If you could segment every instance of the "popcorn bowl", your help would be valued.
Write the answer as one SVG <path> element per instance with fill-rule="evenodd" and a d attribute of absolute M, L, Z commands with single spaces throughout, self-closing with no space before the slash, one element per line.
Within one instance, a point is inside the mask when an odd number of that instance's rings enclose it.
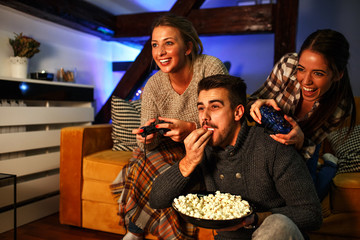
<path fill-rule="evenodd" d="M 220 220 L 209 219 L 194 217 L 183 213 L 175 206 L 175 202 L 173 200 L 172 206 L 175 211 L 186 221 L 196 226 L 209 229 L 222 229 L 231 227 L 240 224 L 245 218 L 249 216 L 253 213 L 253 209 L 250 203 L 249 212 L 241 217 L 239 218 L 228 219 Z M 215 195 L 215 192 L 201 192 L 199 193 L 193 193 L 195 194 L 199 197 L 203 197 L 208 195 L 211 194 Z"/>

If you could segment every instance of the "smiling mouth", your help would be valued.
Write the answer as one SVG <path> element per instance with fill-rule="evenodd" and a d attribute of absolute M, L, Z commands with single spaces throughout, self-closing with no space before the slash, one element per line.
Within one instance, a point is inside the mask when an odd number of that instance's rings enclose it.
<path fill-rule="evenodd" d="M 317 90 L 318 89 L 311 88 L 303 87 L 303 90 L 309 92 L 313 92 Z"/>
<path fill-rule="evenodd" d="M 170 61 L 170 59 L 162 59 L 164 60 L 159 60 L 161 64 L 162 63 L 166 63 Z"/>

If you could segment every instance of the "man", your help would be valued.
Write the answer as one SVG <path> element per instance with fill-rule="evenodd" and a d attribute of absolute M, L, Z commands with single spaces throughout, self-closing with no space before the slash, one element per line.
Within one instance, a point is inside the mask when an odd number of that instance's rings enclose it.
<path fill-rule="evenodd" d="M 174 198 L 180 195 L 185 195 L 197 187 L 204 186 L 206 191 L 213 191 L 218 190 L 236 195 L 240 195 L 254 206 L 256 212 L 248 217 L 239 225 L 218 231 L 217 239 L 304 239 L 301 231 L 310 230 L 319 228 L 322 222 L 321 207 L 313 184 L 304 161 L 293 146 L 286 146 L 275 141 L 260 127 L 251 127 L 247 125 L 244 110 L 246 103 L 246 86 L 242 79 L 233 76 L 217 75 L 201 79 L 198 88 L 198 106 L 199 118 L 202 128 L 194 130 L 185 140 L 186 156 L 158 177 L 153 184 L 150 196 L 150 203 L 153 208 L 158 209 L 170 207 Z"/>

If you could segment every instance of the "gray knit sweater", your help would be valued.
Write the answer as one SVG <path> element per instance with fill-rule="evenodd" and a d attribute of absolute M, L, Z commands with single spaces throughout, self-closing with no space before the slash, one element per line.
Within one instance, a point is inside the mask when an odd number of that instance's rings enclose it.
<path fill-rule="evenodd" d="M 193 77 L 187 89 L 180 95 L 172 88 L 168 74 L 161 71 L 159 71 L 150 78 L 144 88 L 144 91 L 142 96 L 141 117 L 141 127 L 150 119 L 160 117 L 158 116 L 179 119 L 185 121 L 198 123 L 197 100 L 197 92 L 198 82 L 205 77 L 218 74 L 229 74 L 223 63 L 218 58 L 207 55 L 200 55 L 195 61 L 193 67 Z M 146 146 L 149 151 L 154 148 L 159 144 L 159 139 L 156 140 Z M 143 144 L 138 141 L 138 145 L 143 149 Z"/>
<path fill-rule="evenodd" d="M 275 141 L 266 134 L 263 128 L 243 126 L 239 134 L 235 146 L 229 146 L 225 149 L 206 147 L 204 160 L 190 176 L 185 178 L 181 174 L 178 163 L 169 168 L 166 172 L 158 176 L 153 185 L 150 197 L 150 204 L 153 208 L 158 209 L 170 207 L 173 199 L 190 191 L 196 183 L 205 183 L 207 192 L 216 190 L 240 195 L 254 206 L 257 212 L 266 212 L 279 213 L 291 218 L 301 230 L 318 229 L 322 222 L 321 207 L 313 183 L 303 159 L 292 146 L 286 146 Z M 233 232 L 220 232 L 221 238 L 236 239 L 251 239 L 252 230 L 243 229 Z"/>

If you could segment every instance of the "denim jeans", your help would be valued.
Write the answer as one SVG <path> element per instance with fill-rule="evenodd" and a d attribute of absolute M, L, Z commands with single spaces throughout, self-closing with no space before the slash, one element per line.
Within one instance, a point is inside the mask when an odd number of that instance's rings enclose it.
<path fill-rule="evenodd" d="M 256 240 L 305 240 L 301 232 L 293 221 L 284 215 L 280 214 L 272 214 L 267 217 L 261 225 L 253 232 L 251 236 L 249 234 L 249 239 Z M 230 238 L 218 235 L 214 235 L 216 240 L 221 240 L 244 239 L 244 237 L 235 238 L 237 237 Z"/>
<path fill-rule="evenodd" d="M 290 219 L 284 215 L 280 214 L 273 214 L 268 216 L 256 231 L 252 234 L 252 240 L 305 240 L 301 232 L 294 222 Z"/>
<path fill-rule="evenodd" d="M 337 165 L 329 161 L 324 161 L 324 165 L 318 170 L 317 165 L 319 157 L 319 152 L 321 145 L 320 143 L 316 148 L 315 152 L 311 158 L 307 160 L 307 166 L 314 183 L 318 196 L 321 202 L 324 198 L 325 198 L 329 191 L 331 181 L 335 177 L 337 170 Z"/>

